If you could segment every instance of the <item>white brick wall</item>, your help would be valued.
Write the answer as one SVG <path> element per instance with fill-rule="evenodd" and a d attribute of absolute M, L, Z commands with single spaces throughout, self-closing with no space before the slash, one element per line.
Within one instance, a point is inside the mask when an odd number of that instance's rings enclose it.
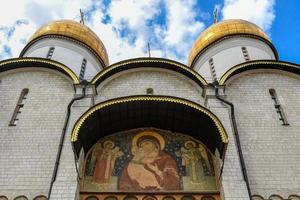
<path fill-rule="evenodd" d="M 247 190 L 245 181 L 244 181 L 241 168 L 234 136 L 233 135 L 233 129 L 230 117 L 230 111 L 229 107 L 221 102 L 221 101 L 214 98 L 208 99 L 207 107 L 219 118 L 223 125 L 228 135 L 229 141 L 224 161 L 224 165 L 223 172 L 221 176 L 221 189 L 222 197 L 227 200 L 249 200 L 249 196 Z M 206 92 L 212 92 L 212 88 Z"/>
<path fill-rule="evenodd" d="M 68 104 L 74 95 L 74 89 L 72 83 L 62 75 L 45 71 L 27 70 L 14 73 L 2 73 L 0 77 L 0 135 L 0 194 L 12 199 L 20 195 L 24 195 L 31 199 L 38 195 L 47 195 L 52 174 L 58 146 Z M 238 127 L 252 192 L 252 194 L 259 194 L 266 198 L 273 194 L 278 194 L 286 198 L 292 194 L 299 194 L 300 188 L 300 156 L 299 118 L 300 79 L 285 74 L 265 73 L 257 73 L 243 76 L 231 81 L 226 90 L 227 99 L 235 104 Z M 182 75 L 166 70 L 130 70 L 112 77 L 97 88 L 99 94 L 96 98 L 96 103 L 113 98 L 132 95 L 144 95 L 149 87 L 154 88 L 154 95 L 164 95 L 175 96 L 191 100 L 203 105 L 202 89 Z M 213 97 L 207 100 L 207 107 L 220 118 L 229 136 L 229 141 L 222 178 L 221 191 L 226 200 L 244 200 L 249 198 L 242 175 L 236 146 L 234 140 L 229 112 L 229 108 Z M 70 135 L 75 122 L 91 105 L 91 98 L 86 98 L 74 103 L 69 124 L 67 131 L 57 176 L 51 196 L 53 200 L 74 199 L 78 190 L 78 185 L 70 139 Z M 19 96 L 23 88 L 29 88 L 29 93 L 22 112 L 19 116 L 19 123 L 14 127 L 9 127 L 8 124 Z M 275 89 L 291 126 L 282 126 L 274 107 L 274 103 L 269 94 L 268 88 Z M 213 91 L 206 91 L 213 94 Z"/>
<path fill-rule="evenodd" d="M 67 105 L 72 98 L 74 93 L 72 83 L 62 76 L 52 72 L 27 70 L 14 73 L 2 73 L 0 77 L 0 89 L 1 93 L 0 98 L 0 178 L 0 195 L 6 195 L 10 200 L 20 195 L 24 195 L 31 199 L 38 195 L 47 195 L 49 185 L 51 178 L 60 137 L 66 112 Z M 16 127 L 12 127 L 8 126 L 11 117 L 20 94 L 23 88 L 29 88 L 29 92 L 22 111 L 19 115 L 19 121 Z"/>
<path fill-rule="evenodd" d="M 173 96 L 182 98 L 190 100 L 198 103 L 202 105 L 204 101 L 202 97 L 202 88 L 194 82 L 184 75 L 167 70 L 147 69 L 140 69 L 139 71 L 133 70 L 129 70 L 125 72 L 115 75 L 105 82 L 99 85 L 97 89 L 99 96 L 95 99 L 96 103 L 110 99 L 124 96 L 137 95 L 146 95 L 147 88 L 153 88 L 154 92 L 154 95 L 158 95 Z"/>
<path fill-rule="evenodd" d="M 285 198 L 292 194 L 296 194 L 300 195 L 300 158 L 299 154 L 300 150 L 300 119 L 299 115 L 300 111 L 299 103 L 300 95 L 300 78 L 286 73 L 282 74 L 277 71 L 277 73 L 264 73 L 262 72 L 245 75 L 231 81 L 226 90 L 228 100 L 234 103 L 236 110 L 236 114 L 239 131 L 250 183 L 253 194 L 258 194 L 266 198 L 273 194 L 278 194 Z M 274 103 L 269 93 L 269 88 L 274 88 L 276 91 L 281 104 L 287 117 L 290 126 L 282 126 L 277 113 L 274 107 Z"/>

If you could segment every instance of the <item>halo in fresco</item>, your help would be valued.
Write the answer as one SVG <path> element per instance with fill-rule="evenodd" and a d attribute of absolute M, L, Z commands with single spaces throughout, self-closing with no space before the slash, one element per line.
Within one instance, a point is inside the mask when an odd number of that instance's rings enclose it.
<path fill-rule="evenodd" d="M 132 142 L 132 147 L 133 147 L 137 146 L 137 142 L 141 137 L 146 136 L 150 136 L 154 137 L 159 141 L 161 149 L 163 150 L 165 146 L 165 142 L 162 136 L 158 133 L 154 131 L 150 130 L 148 130 L 140 132 L 133 137 Z"/>

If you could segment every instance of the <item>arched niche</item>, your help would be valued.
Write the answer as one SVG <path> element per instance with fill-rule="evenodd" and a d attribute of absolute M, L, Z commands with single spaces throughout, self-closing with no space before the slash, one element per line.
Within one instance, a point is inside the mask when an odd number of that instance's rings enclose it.
<path fill-rule="evenodd" d="M 298 195 L 290 195 L 288 198 L 288 199 L 293 200 L 300 200 L 300 196 Z"/>
<path fill-rule="evenodd" d="M 85 155 L 93 145 L 101 138 L 117 132 L 144 127 L 152 127 L 170 131 L 173 132 L 184 133 L 200 141 L 212 152 L 218 151 L 221 157 L 223 156 L 228 142 L 228 138 L 225 130 L 219 119 L 211 112 L 207 109 L 195 103 L 180 98 L 161 96 L 132 96 L 128 97 L 119 98 L 100 103 L 91 108 L 80 117 L 75 124 L 72 133 L 71 140 L 73 143 L 77 157 L 79 154 L 81 149 L 83 148 Z"/>
<path fill-rule="evenodd" d="M 0 196 L 0 200 L 7 200 L 9 199 L 5 196 Z"/>
<path fill-rule="evenodd" d="M 47 200 L 47 197 L 43 195 L 38 195 L 40 196 L 36 196 L 33 200 Z"/>
<path fill-rule="evenodd" d="M 13 199 L 15 200 L 28 200 L 28 198 L 26 196 L 22 195 L 20 196 L 18 196 Z"/>
<path fill-rule="evenodd" d="M 124 193 L 128 195 L 132 194 L 140 200 L 143 195 L 136 196 L 137 193 L 144 194 L 151 192 L 159 199 L 169 195 L 173 196 L 175 190 L 183 196 L 190 196 L 197 199 L 201 198 L 205 195 L 210 195 L 216 199 L 220 197 L 217 175 L 216 171 L 219 166 L 216 164 L 224 154 L 228 140 L 225 130 L 219 119 L 207 109 L 195 103 L 179 98 L 152 95 L 150 96 L 133 96 L 115 99 L 98 104 L 86 111 L 75 123 L 71 137 L 77 157 L 80 153 L 81 173 L 80 196 L 84 198 L 92 194 L 101 199 L 108 195 L 116 194 L 119 200 Z M 143 146 L 147 140 L 152 149 L 146 154 Z M 165 194 L 158 197 L 161 192 Z M 134 170 L 129 170 L 132 166 Z"/>
<path fill-rule="evenodd" d="M 273 196 L 272 194 L 269 198 L 269 200 L 284 200 L 283 197 L 279 196 L 281 195 L 274 194 Z"/>

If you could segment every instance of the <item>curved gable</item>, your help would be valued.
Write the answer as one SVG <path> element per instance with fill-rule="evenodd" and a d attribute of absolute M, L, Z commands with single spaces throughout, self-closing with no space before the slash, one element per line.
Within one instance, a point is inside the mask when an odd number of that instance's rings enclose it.
<path fill-rule="evenodd" d="M 179 132 L 187 134 L 202 142 L 214 153 L 217 148 L 222 156 L 228 142 L 228 137 L 224 128 L 219 119 L 211 112 L 207 109 L 195 103 L 183 99 L 171 97 L 159 96 L 130 96 L 132 97 L 127 97 L 115 99 L 100 103 L 91 108 L 80 117 L 75 124 L 73 129 L 71 139 L 75 147 L 77 155 L 82 147 L 86 153 L 100 138 L 101 138 L 116 132 L 138 128 L 151 127 L 169 130 L 173 132 Z"/>
<path fill-rule="evenodd" d="M 79 84 L 80 82 L 78 78 L 74 72 L 71 69 L 64 65 L 55 61 L 47 59 L 41 58 L 14 58 L 12 59 L 4 60 L 0 62 L 0 73 L 6 71 L 12 70 L 20 68 L 47 68 L 55 70 L 67 76 L 72 80 L 74 84 Z"/>
<path fill-rule="evenodd" d="M 137 59 L 132 59 L 119 62 L 112 65 L 102 71 L 93 78 L 92 83 L 96 85 L 97 86 L 102 82 L 113 75 L 120 72 L 130 69 L 140 68 L 144 67 L 161 68 L 171 70 L 182 74 L 186 76 L 197 83 L 198 84 L 203 88 L 203 86 L 207 85 L 207 83 L 205 79 L 195 71 L 188 67 L 178 62 L 177 62 L 170 60 L 159 58 L 135 58 Z"/>
<path fill-rule="evenodd" d="M 300 75 L 300 65 L 295 64 L 287 62 L 279 61 L 264 60 L 260 60 L 258 61 L 253 61 L 240 64 L 233 67 L 223 74 L 223 75 L 220 79 L 219 84 L 222 85 L 223 85 L 232 77 L 246 71 L 260 69 L 275 69 L 289 72 L 294 73 L 298 75 Z"/>

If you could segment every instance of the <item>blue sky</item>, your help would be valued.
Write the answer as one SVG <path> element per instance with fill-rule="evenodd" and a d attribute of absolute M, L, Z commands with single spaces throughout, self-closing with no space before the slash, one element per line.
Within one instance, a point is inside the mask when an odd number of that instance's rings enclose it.
<path fill-rule="evenodd" d="M 219 11 L 219 20 L 237 18 L 244 19 L 257 24 L 268 34 L 279 53 L 279 59 L 300 64 L 300 0 L 294 0 L 174 0 L 149 0 L 145 1 L 137 0 L 68 0 L 38 0 L 8 0 L 0 9 L 0 60 L 18 56 L 20 52 L 30 37 L 40 26 L 53 20 L 68 19 L 79 21 L 79 11 L 80 7 L 85 13 L 85 23 L 100 37 L 107 49 L 111 63 L 130 58 L 147 56 L 147 42 L 151 43 L 151 55 L 157 57 L 164 57 L 186 63 L 189 52 L 193 44 L 202 31 L 213 23 L 212 12 L 216 6 Z"/>

